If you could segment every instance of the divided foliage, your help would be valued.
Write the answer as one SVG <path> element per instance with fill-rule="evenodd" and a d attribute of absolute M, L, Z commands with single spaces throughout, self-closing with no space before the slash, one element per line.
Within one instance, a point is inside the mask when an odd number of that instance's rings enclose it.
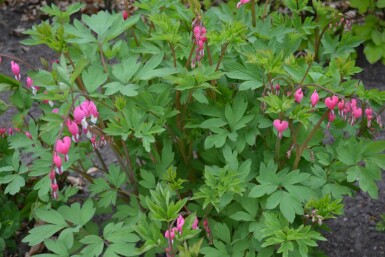
<path fill-rule="evenodd" d="M 325 221 L 343 213 L 341 198 L 360 189 L 377 198 L 376 180 L 381 179 L 381 170 L 385 168 L 385 142 L 373 140 L 381 124 L 381 107 L 385 100 L 385 93 L 367 89 L 352 76 L 360 71 L 353 57 L 355 49 L 362 41 L 350 32 L 337 33 L 328 25 L 340 20 L 341 16 L 318 1 L 296 0 L 282 1 L 288 12 L 269 11 L 269 6 L 258 5 L 253 0 L 237 9 L 235 1 L 202 11 L 198 1 L 190 0 L 188 6 L 176 0 L 142 0 L 135 3 L 136 13 L 125 20 L 120 13 L 113 14 L 103 11 L 71 20 L 70 16 L 82 8 L 82 4 L 73 4 L 65 12 L 53 5 L 42 9 L 51 18 L 26 31 L 29 36 L 23 43 L 29 45 L 45 44 L 57 52 L 58 61 L 47 61 L 44 69 L 27 72 L 39 88 L 35 96 L 22 82 L 1 76 L 0 90 L 11 90 L 10 101 L 20 112 L 12 118 L 14 126 L 22 130 L 11 135 L 0 134 L 0 204 L 0 248 L 4 249 L 23 220 L 29 219 L 31 228 L 22 241 L 30 246 L 44 244 L 46 251 L 39 257 L 94 256 L 153 256 L 166 252 L 168 256 L 197 256 L 216 257 L 323 256 L 316 248 L 318 240 L 326 240 L 321 234 Z M 56 176 L 58 191 L 57 199 L 53 199 L 50 173 L 55 167 L 52 160 L 57 140 L 69 135 L 66 121 L 74 118 L 74 108 L 86 100 L 94 101 L 99 113 L 98 120 L 84 131 L 84 122 L 77 125 L 83 135 L 78 142 L 72 142 L 67 162 L 63 160 L 63 174 Z M 331 107 L 326 97 L 336 96 L 354 109 L 354 113 Z M 86 180 L 85 196 L 65 179 L 71 175 Z M 30 119 L 32 104 L 41 110 L 40 115 Z M 310 105 L 315 89 L 320 100 L 315 105 Z M 276 120 L 288 122 L 286 128 L 277 126 Z M 195 38 L 202 32 L 207 38 L 201 42 Z M 54 114 L 48 102 L 53 103 L 58 112 Z M 11 202 L 17 196 L 25 203 Z M 22 156 L 32 159 L 28 164 Z M 355 109 L 348 104 L 356 101 Z M 298 99 L 301 90 L 304 96 Z"/>

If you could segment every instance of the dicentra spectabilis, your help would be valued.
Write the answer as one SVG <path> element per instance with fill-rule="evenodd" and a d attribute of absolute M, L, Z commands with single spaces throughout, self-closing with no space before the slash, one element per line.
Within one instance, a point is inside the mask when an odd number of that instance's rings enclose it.
<path fill-rule="evenodd" d="M 96 105 L 95 106 L 94 102 L 90 101 L 88 107 L 89 113 L 91 117 L 90 119 L 92 123 L 96 124 L 97 122 L 98 116 L 99 118 L 99 113 L 98 113 Z"/>
<path fill-rule="evenodd" d="M 365 114 L 367 118 L 367 127 L 371 127 L 371 121 L 373 118 L 373 110 L 370 108 L 366 108 L 365 110 Z"/>
<path fill-rule="evenodd" d="M 55 182 L 55 184 L 51 184 L 52 194 L 53 198 L 56 199 L 58 198 L 58 186 Z"/>
<path fill-rule="evenodd" d="M 16 80 L 20 81 L 21 80 L 20 69 L 19 65 L 16 63 L 17 62 L 11 61 L 11 69 L 14 75 Z"/>
<path fill-rule="evenodd" d="M 127 20 L 128 16 L 128 12 L 125 10 L 123 11 L 122 12 L 122 16 L 124 21 Z"/>
<path fill-rule="evenodd" d="M 195 68 L 196 63 L 200 63 L 204 55 L 204 44 L 207 40 L 206 35 L 207 29 L 200 24 L 198 25 L 196 25 L 193 29 L 194 39 L 194 43 L 195 43 L 197 48 L 195 56 L 191 63 L 192 68 Z"/>
<path fill-rule="evenodd" d="M 302 88 L 298 88 L 295 93 L 294 96 L 296 102 L 299 103 L 300 103 L 304 95 L 303 94 Z"/>
<path fill-rule="evenodd" d="M 331 124 L 335 119 L 335 115 L 333 111 L 330 111 L 328 115 L 328 121 L 327 128 L 329 129 Z"/>
<path fill-rule="evenodd" d="M 338 109 L 339 116 L 344 118 L 345 116 L 344 110 L 345 106 L 345 103 L 343 99 L 341 99 L 338 103 L 337 105 Z"/>
<path fill-rule="evenodd" d="M 339 100 L 337 96 L 333 95 L 335 96 L 329 97 L 328 96 L 325 100 L 325 105 L 330 109 L 334 116 L 334 109 L 338 103 Z"/>
<path fill-rule="evenodd" d="M 56 169 L 55 169 L 57 174 L 62 174 L 62 161 L 60 156 L 55 153 L 53 157 L 53 161 L 56 167 Z"/>
<path fill-rule="evenodd" d="M 175 237 L 175 233 L 179 231 L 178 230 L 175 226 L 174 228 L 171 228 L 171 230 L 167 230 L 164 235 L 165 237 L 165 238 L 173 240 Z"/>
<path fill-rule="evenodd" d="M 180 215 L 179 215 L 177 219 L 177 226 L 176 226 L 179 232 L 182 233 L 182 228 L 185 222 L 184 218 Z"/>
<path fill-rule="evenodd" d="M 355 121 L 362 116 L 362 109 L 360 108 L 355 107 L 357 106 L 352 106 L 352 112 L 351 121 L 351 125 L 354 125 Z"/>
<path fill-rule="evenodd" d="M 25 132 L 25 134 L 28 138 L 32 140 L 32 134 L 31 136 L 30 132 L 26 131 L 28 132 Z"/>
<path fill-rule="evenodd" d="M 67 120 L 66 124 L 68 129 L 68 130 L 72 136 L 72 140 L 75 142 L 78 142 L 79 138 L 79 130 L 78 125 L 74 122 L 70 120 Z"/>
<path fill-rule="evenodd" d="M 67 136 L 66 136 L 62 139 L 57 140 L 55 148 L 56 152 L 61 154 L 65 155 L 65 161 L 68 161 L 68 154 L 71 144 L 71 138 Z"/>
<path fill-rule="evenodd" d="M 240 0 L 237 4 L 237 8 L 239 8 L 243 5 L 251 1 L 249 0 Z"/>
<path fill-rule="evenodd" d="M 27 77 L 26 82 L 26 86 L 27 88 L 31 88 L 33 84 L 34 81 L 29 77 Z"/>
<path fill-rule="evenodd" d="M 312 107 L 315 107 L 319 100 L 319 96 L 316 90 L 315 89 L 311 96 L 311 103 Z"/>
<path fill-rule="evenodd" d="M 74 110 L 74 111 L 73 115 L 76 122 L 76 123 L 81 124 L 82 124 L 83 119 L 85 119 L 86 115 L 86 114 L 82 109 L 80 106 L 77 106 Z"/>
<path fill-rule="evenodd" d="M 357 100 L 353 98 L 352 100 L 351 98 L 350 104 L 352 108 L 357 106 Z"/>
<path fill-rule="evenodd" d="M 198 229 L 198 227 L 199 221 L 197 217 L 196 217 L 192 225 L 192 229 Z"/>
<path fill-rule="evenodd" d="M 274 120 L 273 124 L 275 128 L 278 132 L 278 137 L 281 138 L 282 138 L 282 134 L 288 127 L 288 122 L 286 121 L 284 121 L 277 119 L 275 120 Z"/>
<path fill-rule="evenodd" d="M 276 95 L 279 95 L 280 91 L 280 85 L 277 83 L 274 87 Z"/>

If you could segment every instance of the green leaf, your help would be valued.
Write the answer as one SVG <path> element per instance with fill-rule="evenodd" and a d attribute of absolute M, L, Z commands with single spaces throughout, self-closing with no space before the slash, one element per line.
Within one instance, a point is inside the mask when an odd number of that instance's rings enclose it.
<path fill-rule="evenodd" d="M 108 256 L 107 254 L 111 252 L 112 252 L 119 255 L 115 255 L 117 256 L 121 255 L 124 256 L 139 256 L 140 254 L 140 252 L 136 248 L 134 244 L 124 243 L 114 243 L 116 244 L 112 244 L 107 248 L 105 253 L 104 256 Z"/>
<path fill-rule="evenodd" d="M 139 56 L 130 56 L 129 58 L 125 59 L 122 63 L 114 65 L 112 70 L 112 74 L 123 84 L 127 84 L 131 80 L 132 76 L 136 73 L 140 66 L 140 62 L 138 60 Z"/>
<path fill-rule="evenodd" d="M 104 73 L 104 71 L 102 67 L 97 65 L 92 65 L 85 71 L 83 71 L 82 75 L 82 79 L 85 86 L 88 92 L 88 93 L 92 93 L 96 91 L 107 79 L 108 75 Z"/>
<path fill-rule="evenodd" d="M 231 215 L 230 214 L 230 218 L 237 221 L 254 221 L 257 219 L 248 213 L 243 211 L 239 211 L 235 213 Z"/>
<path fill-rule="evenodd" d="M 69 256 L 68 253 L 68 249 L 64 244 L 64 243 L 59 240 L 46 239 L 44 242 L 44 243 L 48 250 L 49 250 L 61 256 Z"/>
<path fill-rule="evenodd" d="M 2 100 L 0 100 L 0 114 L 2 114 L 8 109 L 8 105 Z"/>
<path fill-rule="evenodd" d="M 38 244 L 42 242 L 46 239 L 49 238 L 60 230 L 64 228 L 64 226 L 63 226 L 51 224 L 47 225 L 40 225 L 28 231 L 29 235 L 25 237 L 21 242 L 28 243 L 29 246 L 33 246 Z"/>
<path fill-rule="evenodd" d="M 21 176 L 17 174 L 12 174 L 14 175 L 9 175 L 2 177 L 0 177 L 0 184 L 8 184 L 5 189 L 4 192 L 6 194 L 14 195 L 19 192 L 21 187 L 25 186 L 25 179 Z"/>
<path fill-rule="evenodd" d="M 376 30 L 373 30 L 371 34 L 372 41 L 373 41 L 375 45 L 380 46 L 382 45 L 382 38 L 381 40 L 382 35 L 380 31 Z"/>
<path fill-rule="evenodd" d="M 372 64 L 380 60 L 382 56 L 383 53 L 382 48 L 381 46 L 377 46 L 372 43 L 367 43 L 364 48 L 364 53 L 367 58 L 368 61 Z"/>
<path fill-rule="evenodd" d="M 144 80 L 148 75 L 150 73 L 162 62 L 164 55 L 165 54 L 161 53 L 159 54 L 153 55 L 140 70 L 136 75 L 134 79 L 135 80 Z"/>
<path fill-rule="evenodd" d="M 224 242 L 228 244 L 231 244 L 231 236 L 230 231 L 228 227 L 225 223 L 216 222 L 213 227 L 213 232 L 214 236 L 220 239 Z"/>
<path fill-rule="evenodd" d="M 377 0 L 376 4 L 378 8 L 385 8 L 385 0 Z"/>
<path fill-rule="evenodd" d="M 141 169 L 140 171 L 141 177 L 144 179 L 139 181 L 139 184 L 146 188 L 151 189 L 155 188 L 156 184 L 155 176 L 150 172 L 147 171 L 143 169 Z"/>
<path fill-rule="evenodd" d="M 102 252 L 104 247 L 104 243 L 103 239 L 98 236 L 94 235 L 89 235 L 87 236 L 86 236 L 80 240 L 80 243 L 84 244 L 88 244 L 87 245 L 86 247 L 82 249 L 81 253 L 85 256 L 94 257 L 92 256 L 98 257 L 100 256 Z"/>
<path fill-rule="evenodd" d="M 108 173 L 109 173 L 106 177 L 111 183 L 113 185 L 117 188 L 120 188 L 126 181 L 127 177 L 125 173 L 121 171 L 119 167 L 115 165 L 110 165 L 109 168 Z"/>
<path fill-rule="evenodd" d="M 356 8 L 357 8 L 360 13 L 365 13 L 368 9 L 370 6 L 371 1 L 365 0 L 350 0 L 350 3 L 351 7 Z"/>
<path fill-rule="evenodd" d="M 37 217 L 43 221 L 57 225 L 62 226 L 68 226 L 68 225 L 65 221 L 64 217 L 57 211 L 52 209 L 49 210 L 41 208 L 37 208 L 39 209 L 35 209 L 35 213 Z"/>

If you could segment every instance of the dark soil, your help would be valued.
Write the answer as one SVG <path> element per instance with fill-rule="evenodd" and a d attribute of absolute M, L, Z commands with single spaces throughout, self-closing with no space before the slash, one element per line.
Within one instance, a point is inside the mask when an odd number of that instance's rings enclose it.
<path fill-rule="evenodd" d="M 326 221 L 332 231 L 323 233 L 329 241 L 320 243 L 320 248 L 330 257 L 380 257 L 385 256 L 385 232 L 378 232 L 374 229 L 376 224 L 380 219 L 380 215 L 385 213 L 385 180 L 379 181 L 379 200 L 373 200 L 365 193 L 359 192 L 352 198 L 345 198 L 345 214 L 334 220 Z M 0 8 L 0 54 L 12 55 L 20 58 L 38 68 L 41 66 L 40 58 L 43 57 L 48 60 L 56 58 L 56 56 L 51 50 L 44 46 L 26 47 L 18 43 L 24 37 L 19 33 L 24 29 L 30 28 L 33 24 L 33 21 L 22 21 L 25 6 L 12 9 L 8 7 Z M 363 72 L 357 76 L 369 88 L 374 88 L 385 89 L 385 66 L 379 63 L 371 66 L 365 59 L 360 50 L 357 62 L 358 66 L 363 67 Z M 0 117 L 0 127 L 11 127 L 11 118 L 17 111 L 11 107 L 7 112 Z M 3 61 L 0 65 L 0 73 L 11 75 L 9 61 L 9 59 L 3 58 Z M 22 74 L 25 81 L 27 67 L 21 64 Z M 9 95 L 5 93 L 0 93 L 0 98 L 7 102 Z"/>

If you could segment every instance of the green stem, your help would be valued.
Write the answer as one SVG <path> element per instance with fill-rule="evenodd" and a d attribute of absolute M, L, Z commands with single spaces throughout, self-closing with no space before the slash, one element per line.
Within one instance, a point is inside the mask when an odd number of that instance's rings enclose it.
<path fill-rule="evenodd" d="M 306 76 L 307 76 L 309 72 L 313 62 L 311 62 L 313 61 L 309 62 L 309 64 L 305 73 L 301 81 L 300 80 L 299 86 L 302 86 L 303 83 L 306 78 Z"/>
<path fill-rule="evenodd" d="M 193 44 L 191 49 L 190 52 L 190 53 L 186 62 L 185 66 L 186 70 L 191 62 L 191 59 L 196 46 L 197 45 Z"/>
<path fill-rule="evenodd" d="M 255 0 L 251 0 L 252 17 L 252 26 L 255 27 L 256 27 L 256 19 L 255 4 Z"/>
<path fill-rule="evenodd" d="M 275 151 L 275 161 L 278 165 L 279 167 L 279 160 L 280 150 L 280 146 L 281 138 L 278 136 L 276 140 Z"/>
<path fill-rule="evenodd" d="M 95 154 L 96 152 L 97 157 L 99 160 L 103 168 L 103 171 L 106 173 L 108 173 L 108 168 L 98 149 L 96 148 L 94 148 Z"/>
<path fill-rule="evenodd" d="M 299 152 L 296 153 L 296 157 L 295 161 L 293 165 L 293 170 L 297 169 L 300 160 L 303 152 L 306 148 L 310 140 L 311 140 L 315 133 L 321 125 L 324 120 L 327 118 L 330 111 L 331 110 L 329 110 L 325 112 L 316 125 L 310 133 L 304 142 L 299 148 Z"/>
<path fill-rule="evenodd" d="M 269 1 L 270 0 L 266 0 L 263 13 L 262 18 L 262 20 L 264 20 L 266 16 L 267 12 L 267 8 Z"/>
<path fill-rule="evenodd" d="M 228 42 L 226 43 L 222 46 L 222 47 L 220 56 L 215 70 L 218 71 L 222 60 L 226 52 L 227 48 L 229 44 Z"/>

